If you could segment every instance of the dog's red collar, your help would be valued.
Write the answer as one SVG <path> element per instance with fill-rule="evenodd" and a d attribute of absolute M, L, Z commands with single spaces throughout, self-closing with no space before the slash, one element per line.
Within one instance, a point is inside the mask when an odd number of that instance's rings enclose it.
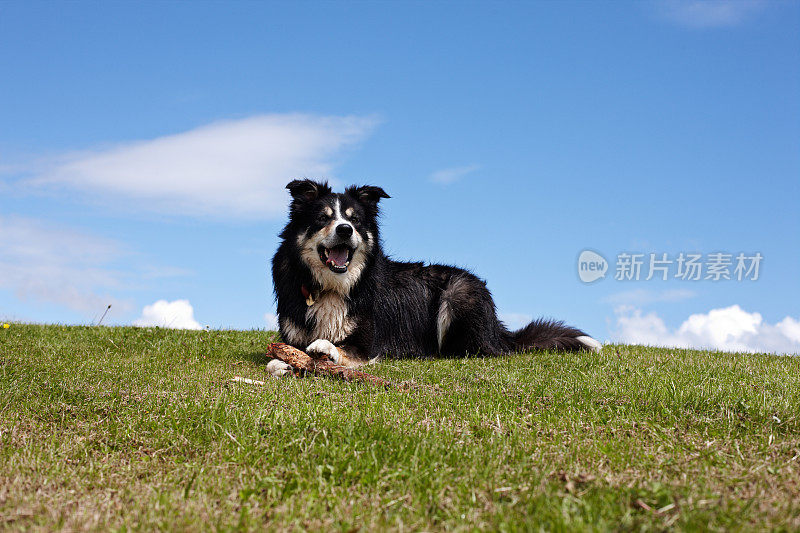
<path fill-rule="evenodd" d="M 311 307 L 314 303 L 315 299 L 313 295 L 309 289 L 304 285 L 301 285 L 301 292 L 306 302 L 307 306 Z"/>

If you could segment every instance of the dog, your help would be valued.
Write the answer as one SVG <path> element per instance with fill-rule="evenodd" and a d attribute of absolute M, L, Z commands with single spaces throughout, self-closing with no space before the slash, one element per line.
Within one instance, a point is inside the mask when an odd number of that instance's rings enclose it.
<path fill-rule="evenodd" d="M 281 242 L 272 262 L 272 273 L 280 333 L 284 341 L 297 348 L 348 367 L 356 367 L 385 357 L 491 355 L 533 350 L 599 351 L 603 345 L 580 330 L 556 321 L 539 319 L 517 331 L 509 331 L 498 318 L 494 302 L 485 282 L 466 270 L 452 266 L 395 261 L 383 253 L 378 222 L 380 200 L 391 198 L 382 188 L 370 185 L 347 187 L 343 193 L 334 193 L 328 183 L 305 179 L 291 181 L 287 186 L 291 196 L 288 222 L 280 234 Z M 290 373 L 289 365 L 274 359 L 267 367 L 274 376 Z"/>

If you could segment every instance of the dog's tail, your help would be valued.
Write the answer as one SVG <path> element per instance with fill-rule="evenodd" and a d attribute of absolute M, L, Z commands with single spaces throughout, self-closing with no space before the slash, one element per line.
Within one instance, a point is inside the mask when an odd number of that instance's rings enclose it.
<path fill-rule="evenodd" d="M 600 352 L 602 344 L 578 329 L 566 325 L 562 322 L 544 319 L 537 319 L 521 329 L 511 333 L 511 336 L 515 351 L 522 351 L 534 349 L 572 351 L 582 351 Z"/>

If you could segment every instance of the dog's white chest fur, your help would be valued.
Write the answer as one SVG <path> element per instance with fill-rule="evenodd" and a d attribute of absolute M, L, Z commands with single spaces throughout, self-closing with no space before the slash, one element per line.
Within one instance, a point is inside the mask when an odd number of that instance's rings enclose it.
<path fill-rule="evenodd" d="M 342 296 L 334 292 L 325 292 L 307 309 L 306 314 L 307 322 L 314 321 L 314 327 L 310 336 L 311 340 L 322 339 L 327 340 L 333 343 L 338 343 L 345 339 L 355 329 L 355 323 L 347 314 L 347 304 Z"/>

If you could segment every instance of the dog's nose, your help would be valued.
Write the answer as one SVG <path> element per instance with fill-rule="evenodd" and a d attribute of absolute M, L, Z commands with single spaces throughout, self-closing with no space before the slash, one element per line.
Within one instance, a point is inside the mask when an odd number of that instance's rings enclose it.
<path fill-rule="evenodd" d="M 345 238 L 349 238 L 353 233 L 353 227 L 349 224 L 341 224 L 336 227 L 336 232 L 338 236 Z"/>

